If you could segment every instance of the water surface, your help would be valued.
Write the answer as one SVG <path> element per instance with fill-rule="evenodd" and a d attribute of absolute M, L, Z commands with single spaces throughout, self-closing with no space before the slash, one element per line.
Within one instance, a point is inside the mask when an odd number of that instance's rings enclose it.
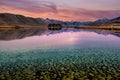
<path fill-rule="evenodd" d="M 1 32 L 0 39 L 0 79 L 18 79 L 16 80 L 26 79 L 31 80 L 29 79 L 52 80 L 65 80 L 69 79 L 70 80 L 94 79 L 119 79 L 120 77 L 120 40 L 119 33 L 115 33 L 107 32 L 83 30 L 74 29 L 70 28 L 72 29 L 63 29 L 58 31 L 40 30 L 42 29 L 32 30 L 30 29 L 26 31 L 26 30 L 15 31 L 5 32 Z"/>

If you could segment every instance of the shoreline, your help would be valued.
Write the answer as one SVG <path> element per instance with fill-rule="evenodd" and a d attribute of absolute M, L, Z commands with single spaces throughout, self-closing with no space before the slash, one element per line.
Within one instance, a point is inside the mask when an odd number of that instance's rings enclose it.
<path fill-rule="evenodd" d="M 120 26 L 62 26 L 62 28 L 69 28 L 82 29 L 95 30 L 103 31 L 107 31 L 111 32 L 120 33 Z M 48 26 L 40 26 L 32 25 L 34 26 L 24 25 L 20 25 L 16 26 L 3 26 L 1 27 L 0 25 L 0 30 L 7 30 L 5 31 L 10 30 L 19 30 L 23 29 L 36 28 L 43 28 L 48 29 Z M 16 28 L 17 27 L 19 28 Z"/>

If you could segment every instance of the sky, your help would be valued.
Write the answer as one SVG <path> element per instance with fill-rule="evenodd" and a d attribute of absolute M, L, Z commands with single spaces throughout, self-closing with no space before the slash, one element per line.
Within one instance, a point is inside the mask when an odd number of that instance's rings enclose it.
<path fill-rule="evenodd" d="M 8 13 L 19 14 L 30 17 L 39 18 L 47 18 L 59 20 L 68 21 L 94 21 L 98 19 L 107 18 L 114 18 L 120 16 L 120 0 L 0 0 L 0 13 Z"/>

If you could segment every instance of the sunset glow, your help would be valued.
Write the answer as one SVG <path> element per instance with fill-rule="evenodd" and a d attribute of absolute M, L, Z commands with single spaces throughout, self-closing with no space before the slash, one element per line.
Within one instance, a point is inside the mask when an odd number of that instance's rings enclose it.
<path fill-rule="evenodd" d="M 24 15 L 26 16 L 38 18 L 38 17 L 43 18 L 47 18 L 61 20 L 69 21 L 73 20 L 78 21 L 93 21 L 102 18 L 112 18 L 120 16 L 120 0 L 1 0 L 0 3 L 0 13 L 11 13 Z"/>

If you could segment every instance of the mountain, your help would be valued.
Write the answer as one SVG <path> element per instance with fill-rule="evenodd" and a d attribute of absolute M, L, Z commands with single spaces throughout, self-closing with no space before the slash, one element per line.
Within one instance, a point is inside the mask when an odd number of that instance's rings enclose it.
<path fill-rule="evenodd" d="M 92 22 L 88 21 L 84 22 L 74 21 L 64 21 L 51 19 L 48 18 L 44 20 L 50 24 L 55 24 L 53 23 L 57 24 L 55 23 L 60 24 L 63 26 L 77 26 L 89 24 Z"/>
<path fill-rule="evenodd" d="M 52 24 L 56 23 L 60 24 L 64 26 L 75 26 L 88 25 L 96 25 L 105 24 L 109 24 L 110 22 L 114 22 L 119 20 L 120 22 L 120 17 L 112 19 L 102 18 L 104 19 L 99 19 L 93 22 L 91 21 L 82 22 L 76 21 L 62 21 L 58 20 L 50 19 L 49 18 L 45 19 L 46 22 L 50 24 L 51 23 Z"/>
<path fill-rule="evenodd" d="M 7 13 L 0 13 L 0 26 L 5 26 L 3 25 L 7 26 L 5 25 L 9 26 L 22 25 L 26 25 L 37 26 L 41 25 L 39 26 L 43 25 L 46 25 L 47 23 L 43 20 L 39 20 L 35 18 L 27 17 L 26 17 L 22 15 L 13 14 Z"/>
<path fill-rule="evenodd" d="M 116 17 L 118 18 L 111 19 L 112 22 L 120 22 L 120 17 Z"/>
<path fill-rule="evenodd" d="M 49 24 L 61 24 L 63 26 L 67 25 L 66 24 L 66 22 L 60 20 L 56 20 L 47 18 L 43 20 L 45 21 L 45 22 Z M 40 17 L 39 19 L 41 19 Z"/>
<path fill-rule="evenodd" d="M 85 25 L 90 26 L 94 26 L 109 25 L 107 26 L 112 25 L 120 25 L 120 17 L 115 18 L 113 19 L 109 19 L 105 18 L 97 20 L 93 22 L 89 21 L 84 22 L 74 21 L 65 21 L 57 20 L 46 18 L 47 19 L 39 18 L 25 17 L 26 16 L 16 14 L 4 13 L 0 13 L 0 24 L 1 28 L 3 26 L 18 26 L 16 25 L 21 26 L 47 26 L 49 24 L 55 24 L 53 23 L 61 24 L 63 26 L 78 26 Z"/>
<path fill-rule="evenodd" d="M 120 17 L 116 17 L 118 18 L 114 18 L 106 22 L 105 22 L 101 24 L 107 25 L 116 26 L 120 26 Z"/>
<path fill-rule="evenodd" d="M 106 18 L 102 18 L 104 19 L 99 19 L 95 21 L 95 23 L 106 22 L 108 22 L 110 20 Z"/>
<path fill-rule="evenodd" d="M 120 26 L 120 17 L 116 17 L 118 18 L 108 19 L 106 18 L 97 20 L 89 24 L 86 25 L 89 26 Z"/>

